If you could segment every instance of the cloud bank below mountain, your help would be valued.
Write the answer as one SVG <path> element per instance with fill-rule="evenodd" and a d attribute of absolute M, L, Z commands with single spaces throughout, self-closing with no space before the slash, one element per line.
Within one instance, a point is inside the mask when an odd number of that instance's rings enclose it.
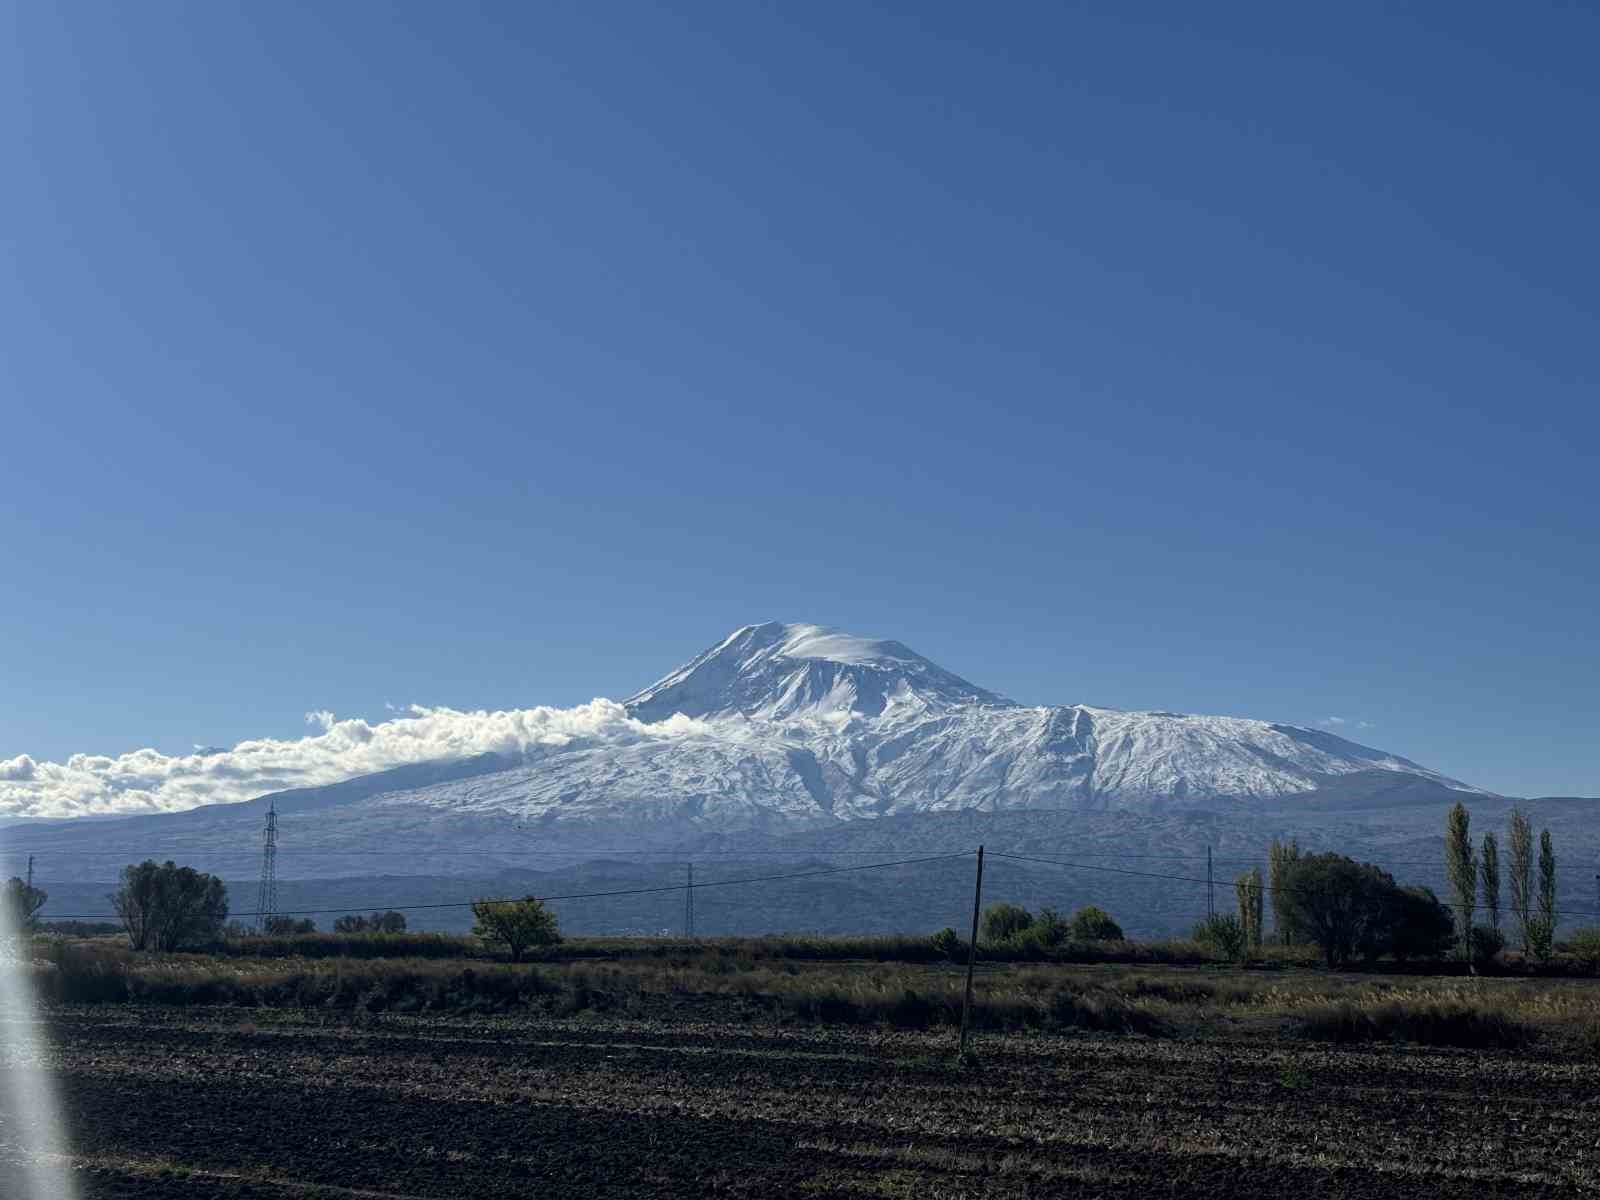
<path fill-rule="evenodd" d="M 642 741 L 693 736 L 704 731 L 706 724 L 679 715 L 650 725 L 630 717 L 620 703 L 602 698 L 568 709 L 546 707 L 490 712 L 412 706 L 404 716 L 376 723 L 360 719 L 339 719 L 327 711 L 307 713 L 307 720 L 321 731 L 299 739 L 251 739 L 228 749 L 200 749 L 189 755 L 165 755 L 148 747 L 115 757 L 77 753 L 64 762 L 38 761 L 25 754 L 0 761 L 0 818 L 62 818 L 181 811 L 207 804 L 238 802 L 273 791 L 326 784 L 412 763 L 457 760 L 487 753 L 524 757 L 586 744 L 625 745 Z"/>

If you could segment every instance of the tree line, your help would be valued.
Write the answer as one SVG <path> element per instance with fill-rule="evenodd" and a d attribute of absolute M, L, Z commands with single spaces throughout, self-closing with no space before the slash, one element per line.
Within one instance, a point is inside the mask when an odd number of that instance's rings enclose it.
<path fill-rule="evenodd" d="M 1268 895 L 1278 943 L 1317 945 L 1330 968 L 1387 954 L 1401 960 L 1457 954 L 1473 968 L 1495 958 L 1507 945 L 1501 909 L 1502 866 L 1496 834 L 1486 831 L 1479 848 L 1472 845 L 1469 810 L 1459 801 L 1446 815 L 1445 866 L 1451 894 L 1448 904 L 1424 886 L 1401 886 L 1382 868 L 1333 853 L 1305 854 L 1294 840 L 1271 842 L 1268 854 L 1268 879 L 1264 886 L 1258 867 L 1234 881 L 1240 915 L 1217 919 L 1231 923 L 1245 943 L 1259 948 L 1264 938 L 1262 894 Z M 1543 963 L 1552 956 L 1557 919 L 1556 860 L 1548 829 L 1539 834 L 1537 856 L 1531 823 L 1519 807 L 1509 817 L 1505 874 L 1515 935 L 1523 954 Z"/>

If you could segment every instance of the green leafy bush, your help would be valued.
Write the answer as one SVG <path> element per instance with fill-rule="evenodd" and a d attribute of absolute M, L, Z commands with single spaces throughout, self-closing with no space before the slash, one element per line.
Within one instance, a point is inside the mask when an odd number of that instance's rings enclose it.
<path fill-rule="evenodd" d="M 1037 916 L 1028 932 L 1040 947 L 1047 950 L 1055 950 L 1071 938 L 1071 922 L 1052 907 L 1044 907 Z"/>
<path fill-rule="evenodd" d="M 1546 963 L 1551 959 L 1554 946 L 1554 921 L 1539 915 L 1530 915 L 1527 924 L 1527 937 L 1530 953 L 1539 963 Z"/>
<path fill-rule="evenodd" d="M 984 942 L 992 944 L 1006 942 L 1030 927 L 1033 922 L 1032 914 L 1026 909 L 1013 904 L 1001 902 L 989 906 L 983 913 L 981 927 Z"/>
<path fill-rule="evenodd" d="M 1192 935 L 1195 941 L 1213 950 L 1218 956 L 1231 961 L 1240 961 L 1245 957 L 1249 944 L 1249 933 L 1238 917 L 1232 914 L 1211 914 L 1196 925 Z"/>
<path fill-rule="evenodd" d="M 1068 925 L 1070 940 L 1087 942 L 1124 940 L 1124 933 L 1119 924 L 1104 910 L 1096 906 L 1085 906 L 1074 913 Z"/>

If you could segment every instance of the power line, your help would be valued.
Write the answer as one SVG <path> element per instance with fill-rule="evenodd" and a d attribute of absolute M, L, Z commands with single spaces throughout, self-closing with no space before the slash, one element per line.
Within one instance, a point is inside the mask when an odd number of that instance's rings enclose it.
<path fill-rule="evenodd" d="M 395 911 L 415 911 L 470 907 L 476 903 L 512 903 L 526 898 L 546 902 L 671 893 L 682 891 L 799 879 L 965 858 L 971 850 L 932 856 L 780 874 L 651 887 L 527 897 L 506 897 L 464 901 L 382 906 Z M 279 911 L 271 915 L 292 916 L 371 911 L 382 905 L 370 902 L 358 906 L 346 907 L 326 907 Z M 52 914 L 48 920 L 116 920 L 116 914 Z M 239 917 L 260 916 L 257 912 L 232 914 Z"/>
<path fill-rule="evenodd" d="M 503 858 L 533 857 L 566 859 L 605 855 L 626 856 L 659 855 L 671 861 L 683 861 L 684 848 L 588 848 L 572 850 L 530 850 L 501 847 L 467 847 L 458 849 L 440 848 L 430 850 L 430 857 L 456 857 L 479 856 Z M 255 852 L 219 846 L 190 848 L 180 845 L 129 849 L 103 849 L 81 850 L 62 847 L 0 848 L 0 859 L 28 854 L 73 857 L 146 857 L 183 851 L 192 854 L 247 857 Z M 883 850 L 811 849 L 719 850 L 692 850 L 696 859 L 716 858 L 799 857 L 833 858 L 879 855 Z M 343 857 L 387 857 L 416 858 L 415 850 L 296 846 L 293 853 L 296 858 L 309 855 L 337 855 Z M 1138 860 L 1176 862 L 1203 861 L 1204 855 L 1135 853 L 1112 851 L 1092 851 L 1079 854 L 1079 858 L 1100 858 L 1128 861 Z M 1382 859 L 1382 864 L 1392 866 L 1445 867 L 1443 859 L 1416 860 Z M 1218 865 L 1259 865 L 1265 858 L 1213 858 Z"/>

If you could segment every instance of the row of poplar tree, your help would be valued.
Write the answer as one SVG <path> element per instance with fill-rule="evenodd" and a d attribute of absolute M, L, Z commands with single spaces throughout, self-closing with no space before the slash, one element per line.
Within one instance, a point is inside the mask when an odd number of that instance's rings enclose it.
<path fill-rule="evenodd" d="M 1508 944 L 1502 917 L 1502 882 L 1506 885 L 1515 938 L 1524 955 L 1546 962 L 1553 952 L 1557 915 L 1556 861 L 1549 830 L 1540 831 L 1536 846 L 1532 824 L 1519 807 L 1510 812 L 1505 863 L 1495 832 L 1486 832 L 1477 848 L 1472 842 L 1469 811 L 1458 801 L 1446 819 L 1445 864 L 1451 897 L 1446 905 L 1428 887 L 1402 887 L 1378 867 L 1333 854 L 1307 855 L 1294 840 L 1270 843 L 1267 880 L 1256 867 L 1235 879 L 1239 926 L 1247 943 L 1259 947 L 1264 941 L 1264 910 L 1269 896 L 1276 941 L 1283 945 L 1318 944 L 1332 963 L 1357 955 L 1438 956 L 1456 948 L 1469 961 L 1489 960 Z"/>
<path fill-rule="evenodd" d="M 1510 814 L 1507 833 L 1507 878 L 1511 910 L 1523 952 L 1543 961 L 1552 955 L 1557 918 L 1556 861 L 1548 828 L 1540 832 L 1538 843 L 1536 884 L 1533 827 L 1519 807 Z M 1470 814 L 1459 801 L 1448 814 L 1445 846 L 1446 868 L 1462 938 L 1467 940 L 1479 931 L 1475 914 L 1480 908 L 1488 914 L 1488 940 L 1503 943 L 1501 928 L 1501 868 L 1498 842 L 1493 832 L 1485 832 L 1480 849 L 1475 852 L 1470 831 Z"/>

